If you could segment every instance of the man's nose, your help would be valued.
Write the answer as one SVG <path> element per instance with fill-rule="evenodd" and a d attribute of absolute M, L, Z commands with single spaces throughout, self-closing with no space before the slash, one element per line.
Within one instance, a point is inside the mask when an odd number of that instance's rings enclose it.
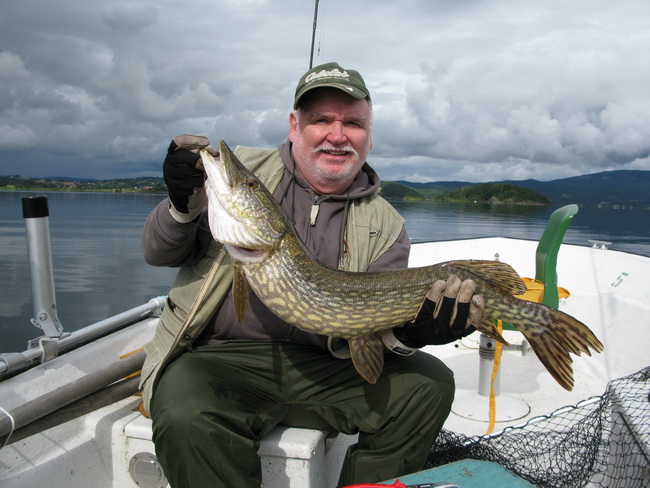
<path fill-rule="evenodd" d="M 334 144 L 340 144 L 345 142 L 347 138 L 346 137 L 343 124 L 338 121 L 336 121 L 330 125 L 330 131 L 328 135 L 328 140 Z"/>

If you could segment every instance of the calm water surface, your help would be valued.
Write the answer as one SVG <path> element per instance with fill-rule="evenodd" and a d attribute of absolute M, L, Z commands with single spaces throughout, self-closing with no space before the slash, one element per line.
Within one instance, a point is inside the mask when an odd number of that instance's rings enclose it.
<path fill-rule="evenodd" d="M 160 195 L 47 192 L 50 212 L 49 220 L 58 312 L 58 316 L 65 330 L 72 331 L 146 302 L 152 297 L 167 294 L 175 273 L 173 269 L 151 267 L 144 262 L 140 246 L 142 225 L 149 212 L 164 197 Z M 538 240 L 549 216 L 555 208 L 459 204 L 394 202 L 394 206 L 406 219 L 407 228 L 413 242 L 499 236 Z M 27 341 L 42 334 L 29 322 L 33 316 L 24 222 L 22 218 L 21 196 L 34 194 L 19 192 L 0 192 L 0 330 L 0 352 L 25 350 Z M 586 246 L 589 239 L 611 241 L 614 249 L 650 256 L 650 210 L 646 208 L 617 210 L 582 207 L 566 234 L 565 242 Z"/>
<path fill-rule="evenodd" d="M 411 239 L 415 242 L 497 236 L 536 240 L 540 238 L 549 217 L 559 206 L 542 207 L 534 206 L 474 204 L 466 203 L 401 202 L 392 202 L 395 208 L 404 216 Z M 588 245 L 588 240 L 598 240 L 612 242 L 611 249 L 650 256 L 650 209 L 646 207 L 618 209 L 611 208 L 581 207 L 565 235 L 564 242 L 579 245 Z"/>

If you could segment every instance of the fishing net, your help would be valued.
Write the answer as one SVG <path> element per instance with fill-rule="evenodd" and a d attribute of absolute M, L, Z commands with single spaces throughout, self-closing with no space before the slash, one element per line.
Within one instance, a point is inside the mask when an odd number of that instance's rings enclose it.
<path fill-rule="evenodd" d="M 558 410 L 546 416 L 537 417 L 520 426 L 508 428 L 497 434 L 471 437 L 449 431 L 444 429 L 429 454 L 427 468 L 438 466 L 465 459 L 483 460 L 497 463 L 538 487 L 559 488 L 587 487 L 620 488 L 650 487 L 650 366 L 636 373 L 610 382 L 604 394 Z"/>

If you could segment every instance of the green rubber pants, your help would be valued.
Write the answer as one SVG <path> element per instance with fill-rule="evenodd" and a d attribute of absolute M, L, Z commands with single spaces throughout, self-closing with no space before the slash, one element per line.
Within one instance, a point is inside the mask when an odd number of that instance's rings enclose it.
<path fill-rule="evenodd" d="M 375 385 L 369 384 L 359 376 L 350 360 L 336 359 L 327 352 L 313 347 L 276 342 L 272 343 L 234 343 L 199 347 L 180 356 L 165 368 L 150 404 L 156 452 L 172 488 L 258 488 L 261 484 L 261 464 L 257 453 L 260 439 L 277 424 L 355 434 L 359 432 L 359 442 L 349 448 L 340 476 L 339 487 L 354 483 L 383 481 L 423 469 L 427 455 L 449 413 L 454 395 L 453 373 L 437 358 L 421 352 L 409 357 L 387 354 L 383 373 Z"/>

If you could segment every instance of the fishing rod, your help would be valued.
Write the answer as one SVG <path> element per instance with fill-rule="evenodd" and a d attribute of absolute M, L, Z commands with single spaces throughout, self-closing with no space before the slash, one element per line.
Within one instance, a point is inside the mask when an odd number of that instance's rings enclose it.
<path fill-rule="evenodd" d="M 313 25 L 310 56 L 309 69 L 312 69 L 313 64 L 313 60 L 315 41 L 316 30 L 317 26 L 317 22 L 318 10 L 319 0 L 315 0 L 315 5 Z"/>

